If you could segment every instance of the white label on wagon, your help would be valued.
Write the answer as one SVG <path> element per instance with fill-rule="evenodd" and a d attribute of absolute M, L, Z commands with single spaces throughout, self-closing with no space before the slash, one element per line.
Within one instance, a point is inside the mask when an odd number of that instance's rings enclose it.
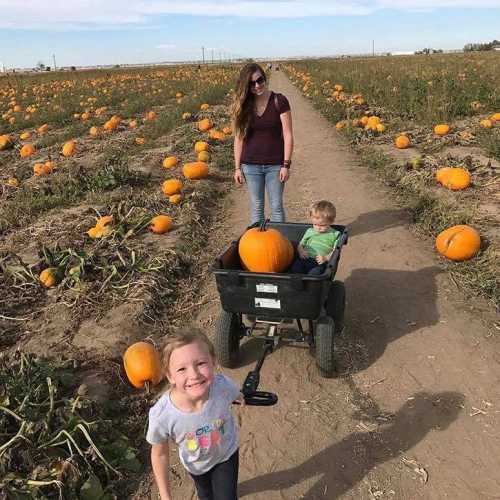
<path fill-rule="evenodd" d="M 256 284 L 256 291 L 259 293 L 278 293 L 278 286 L 276 285 L 263 283 L 260 283 Z"/>
<path fill-rule="evenodd" d="M 276 299 L 264 298 L 260 298 L 256 297 L 255 300 L 255 307 L 266 308 L 277 309 L 281 309 L 280 300 Z"/>

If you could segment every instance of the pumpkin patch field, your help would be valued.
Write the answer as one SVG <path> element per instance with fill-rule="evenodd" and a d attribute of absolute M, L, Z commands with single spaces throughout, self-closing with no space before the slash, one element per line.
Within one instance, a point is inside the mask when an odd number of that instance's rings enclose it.
<path fill-rule="evenodd" d="M 196 304 L 196 278 L 205 268 L 202 249 L 231 180 L 231 147 L 227 100 L 236 69 L 222 66 L 202 67 L 169 67 L 55 73 L 50 75 L 9 75 L 0 77 L 0 426 L 2 434 L 0 449 L 0 489 L 18 498 L 118 498 L 133 487 L 134 477 L 144 470 L 139 448 L 143 445 L 142 428 L 148 405 L 143 394 L 133 389 L 124 375 L 122 358 L 128 346 L 176 326 Z M 128 371 L 138 373 L 134 363 L 148 352 L 144 349 L 128 359 Z M 102 393 L 103 386 L 114 386 L 113 395 Z M 213 127 L 221 132 L 209 135 Z"/>
<path fill-rule="evenodd" d="M 474 238 L 463 254 L 468 258 L 450 260 L 442 251 L 443 262 L 457 284 L 469 293 L 486 297 L 498 308 L 500 304 L 498 275 L 500 248 L 500 89 L 500 53 L 465 53 L 365 58 L 322 59 L 293 62 L 284 66 L 287 75 L 304 96 L 334 125 L 338 132 L 355 149 L 363 163 L 377 172 L 396 192 L 402 205 L 409 209 L 417 226 L 425 235 L 437 238 L 441 232 L 458 225 L 469 225 L 480 237 L 480 243 Z"/>

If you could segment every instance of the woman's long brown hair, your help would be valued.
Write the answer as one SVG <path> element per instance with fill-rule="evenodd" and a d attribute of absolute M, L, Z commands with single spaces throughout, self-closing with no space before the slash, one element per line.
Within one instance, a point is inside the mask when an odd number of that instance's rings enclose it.
<path fill-rule="evenodd" d="M 248 63 L 241 70 L 237 82 L 231 109 L 231 113 L 233 120 L 234 133 L 243 139 L 246 135 L 252 116 L 254 104 L 254 97 L 250 90 L 250 85 L 252 74 L 259 71 L 265 79 L 266 75 L 262 67 L 256 63 Z"/>

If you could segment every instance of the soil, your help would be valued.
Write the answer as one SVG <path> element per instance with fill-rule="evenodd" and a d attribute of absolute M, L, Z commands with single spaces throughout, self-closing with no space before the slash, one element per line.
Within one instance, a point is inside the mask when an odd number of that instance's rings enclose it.
<path fill-rule="evenodd" d="M 433 248 L 433 242 L 413 233 L 409 216 L 392 201 L 390 190 L 362 166 L 340 136 L 280 72 L 272 75 L 271 88 L 288 96 L 293 110 L 295 145 L 291 178 L 286 187 L 285 201 L 288 221 L 307 221 L 310 202 L 325 198 L 337 205 L 337 223 L 349 225 L 349 241 L 342 254 L 336 278 L 345 282 L 347 293 L 345 329 L 336 341 L 337 377 L 323 379 L 316 370 L 315 361 L 306 345 L 281 345 L 264 361 L 259 389 L 277 392 L 279 399 L 277 406 L 236 408 L 241 425 L 239 498 L 270 500 L 281 499 L 496 499 L 500 498 L 500 407 L 500 363 L 498 333 L 493 310 L 485 303 L 465 298 L 443 271 Z M 248 222 L 249 204 L 245 186 L 233 190 L 223 223 L 214 233 L 208 249 L 215 256 L 230 240 L 240 236 Z M 196 320 L 212 335 L 220 307 L 214 280 L 210 276 L 200 294 L 205 303 Z M 223 371 L 240 384 L 259 356 L 262 343 L 250 338 L 241 346 L 242 362 L 238 369 Z M 193 483 L 173 454 L 171 475 L 175 499 L 195 499 Z M 158 498 L 151 475 L 134 498 Z"/>

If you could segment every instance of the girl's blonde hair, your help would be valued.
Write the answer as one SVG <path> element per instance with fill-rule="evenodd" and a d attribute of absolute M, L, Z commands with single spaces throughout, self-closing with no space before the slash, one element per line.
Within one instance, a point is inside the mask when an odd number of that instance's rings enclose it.
<path fill-rule="evenodd" d="M 335 221 L 336 215 L 336 208 L 332 202 L 325 200 L 321 200 L 312 204 L 310 208 L 310 216 L 316 215 L 323 218 L 331 224 Z"/>
<path fill-rule="evenodd" d="M 164 373 L 168 373 L 170 360 L 172 354 L 175 349 L 188 345 L 195 342 L 198 342 L 206 347 L 210 356 L 215 364 L 215 359 L 216 359 L 214 346 L 205 333 L 196 327 L 190 327 L 188 328 L 183 328 L 178 330 L 174 333 L 166 337 L 162 350 L 162 366 Z"/>
<path fill-rule="evenodd" d="M 231 108 L 231 114 L 233 121 L 233 125 L 234 133 L 241 138 L 245 138 L 252 117 L 255 99 L 253 94 L 250 91 L 250 86 L 251 78 L 254 73 L 259 72 L 266 79 L 266 74 L 262 67 L 256 63 L 248 63 L 241 70 L 236 85 L 233 101 Z"/>

